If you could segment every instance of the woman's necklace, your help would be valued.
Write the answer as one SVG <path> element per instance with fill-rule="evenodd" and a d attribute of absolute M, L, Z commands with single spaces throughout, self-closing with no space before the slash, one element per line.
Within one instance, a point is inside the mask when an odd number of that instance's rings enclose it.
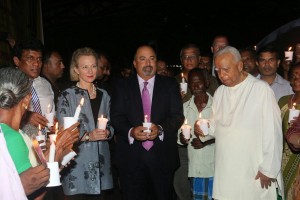
<path fill-rule="evenodd" d="M 91 89 L 90 90 L 87 89 L 88 92 L 91 98 L 95 98 L 96 96 L 96 87 L 93 85 L 95 84 L 91 84 Z M 85 89 L 81 87 L 80 86 L 79 82 L 78 81 L 76 85 L 76 86 L 82 89 Z M 90 91 L 91 90 L 91 93 Z"/>

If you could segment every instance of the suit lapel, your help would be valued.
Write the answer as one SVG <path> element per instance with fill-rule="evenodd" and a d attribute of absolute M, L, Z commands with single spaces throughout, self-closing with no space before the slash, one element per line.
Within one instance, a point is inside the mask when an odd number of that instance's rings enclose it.
<path fill-rule="evenodd" d="M 157 75 L 156 75 L 154 84 L 153 93 L 152 101 L 151 112 L 151 121 L 153 121 L 154 122 L 157 118 L 157 112 L 159 109 L 160 104 L 159 101 L 160 96 L 163 85 L 161 83 L 161 77 Z"/>
<path fill-rule="evenodd" d="M 135 111 L 138 117 L 141 117 L 142 121 L 144 117 L 143 114 L 143 108 L 141 94 L 138 81 L 137 76 L 135 76 L 131 79 L 129 91 L 131 92 L 133 103 L 132 101 L 134 108 L 135 106 Z"/>

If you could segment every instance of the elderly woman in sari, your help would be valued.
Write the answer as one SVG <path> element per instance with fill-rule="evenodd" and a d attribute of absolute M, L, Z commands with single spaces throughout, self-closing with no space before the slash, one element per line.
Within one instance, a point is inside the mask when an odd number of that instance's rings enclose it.
<path fill-rule="evenodd" d="M 300 163 L 300 155 L 298 151 L 300 150 L 300 135 L 295 134 L 291 134 L 292 130 L 296 130 L 293 128 L 300 125 L 300 119 L 294 120 L 292 124 L 288 122 L 289 120 L 289 110 L 294 106 L 295 109 L 300 109 L 300 63 L 293 65 L 290 71 L 290 83 L 292 88 L 295 93 L 291 95 L 281 97 L 278 103 L 281 110 L 283 132 L 287 140 L 284 144 L 284 149 L 283 153 L 282 166 L 284 185 L 285 192 L 287 200 L 293 199 L 293 184 L 296 180 L 297 170 Z"/>
<path fill-rule="evenodd" d="M 69 88 L 62 92 L 58 99 L 57 111 L 57 115 L 59 122 L 63 122 L 64 117 L 69 117 L 74 116 L 75 111 L 81 100 L 83 97 L 84 100 L 79 117 L 79 121 L 81 122 L 80 135 L 81 144 L 78 146 L 79 150 L 79 155 L 75 158 L 76 164 L 68 168 L 62 178 L 62 183 L 64 192 L 67 196 L 67 199 L 88 199 L 99 198 L 99 197 L 103 190 L 111 189 L 113 186 L 110 162 L 110 156 L 108 140 L 112 138 L 113 134 L 113 130 L 108 121 L 107 127 L 103 130 L 97 128 L 97 121 L 98 117 L 103 116 L 109 120 L 109 112 L 110 98 L 106 91 L 98 88 L 93 83 L 97 74 L 97 55 L 93 49 L 85 47 L 76 50 L 72 55 L 70 69 L 71 81 L 78 81 L 75 86 Z"/>
<path fill-rule="evenodd" d="M 44 165 L 33 166 L 29 160 L 30 146 L 28 146 L 19 131 L 21 120 L 29 105 L 31 98 L 31 89 L 32 83 L 26 74 L 15 68 L 9 67 L 0 69 L 0 133 L 4 136 L 7 149 L 14 164 L 17 172 L 20 176 L 21 181 L 26 195 L 30 195 L 39 189 L 48 184 L 49 176 L 49 171 Z M 58 133 L 60 139 L 57 139 L 57 149 L 56 160 L 61 160 L 64 154 L 61 152 L 67 153 L 66 148 L 71 146 L 73 142 L 75 142 L 72 135 L 78 135 L 78 128 L 76 132 L 76 127 L 71 127 L 75 130 L 70 134 L 70 130 Z M 63 136 L 61 134 L 63 133 L 68 133 Z M 34 195 L 29 198 L 34 198 Z"/>

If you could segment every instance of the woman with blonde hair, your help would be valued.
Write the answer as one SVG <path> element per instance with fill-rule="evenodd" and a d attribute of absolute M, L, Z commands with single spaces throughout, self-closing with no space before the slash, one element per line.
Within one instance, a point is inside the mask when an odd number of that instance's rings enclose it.
<path fill-rule="evenodd" d="M 70 71 L 71 81 L 77 81 L 76 85 L 64 90 L 59 97 L 57 107 L 57 116 L 60 123 L 63 123 L 63 118 L 74 116 L 75 111 L 81 100 L 83 97 L 84 100 L 79 117 L 79 121 L 81 122 L 79 139 L 82 141 L 78 146 L 79 154 L 75 159 L 75 165 L 71 164 L 62 176 L 62 183 L 64 192 L 67 196 L 67 199 L 88 199 L 99 198 L 99 196 L 103 190 L 112 189 L 113 185 L 110 163 L 110 156 L 108 140 L 112 138 L 113 134 L 113 130 L 109 122 L 110 118 L 109 113 L 110 98 L 106 91 L 96 87 L 93 83 L 97 75 L 97 55 L 93 49 L 87 47 L 76 49 L 71 58 Z M 103 130 L 97 128 L 97 118 L 102 116 L 108 119 L 107 128 Z"/>

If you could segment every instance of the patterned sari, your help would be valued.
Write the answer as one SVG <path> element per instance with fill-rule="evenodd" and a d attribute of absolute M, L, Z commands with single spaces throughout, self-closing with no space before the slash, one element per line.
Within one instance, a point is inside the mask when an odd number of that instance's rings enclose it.
<path fill-rule="evenodd" d="M 287 200 L 293 200 L 293 185 L 296 180 L 296 177 L 298 168 L 300 161 L 300 154 L 291 150 L 285 139 L 284 141 L 283 155 L 282 162 L 282 166 L 283 176 L 285 195 Z M 278 103 L 281 110 L 282 124 L 283 132 L 284 136 L 286 134 L 289 127 L 288 121 L 289 115 L 289 111 L 288 104 L 290 99 L 292 95 L 288 95 L 281 98 Z M 297 105 L 295 108 L 300 110 L 300 106 Z"/>

